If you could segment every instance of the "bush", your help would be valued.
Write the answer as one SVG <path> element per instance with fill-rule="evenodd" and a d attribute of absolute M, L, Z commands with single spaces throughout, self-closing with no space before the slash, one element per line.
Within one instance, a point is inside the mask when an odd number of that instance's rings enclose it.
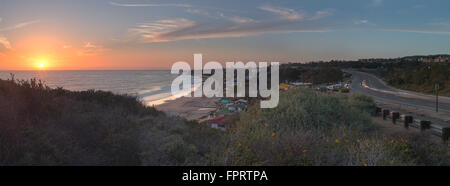
<path fill-rule="evenodd" d="M 0 165 L 197 165 L 449 165 L 448 147 L 431 141 L 425 136 L 414 136 L 396 133 L 395 138 L 385 139 L 373 134 L 376 130 L 370 115 L 376 106 L 371 98 L 363 95 L 323 94 L 307 89 L 292 89 L 281 94 L 279 106 L 273 109 L 260 109 L 257 101 L 244 113 L 235 116 L 229 121 L 234 123 L 230 131 L 224 133 L 193 121 L 185 121 L 176 117 L 170 117 L 152 107 L 146 107 L 135 97 L 94 90 L 75 92 L 62 89 L 50 89 L 41 82 L 36 80 L 24 81 L 0 80 Z"/>
<path fill-rule="evenodd" d="M 250 107 L 248 112 L 243 114 L 230 133 L 227 149 L 221 158 L 225 165 L 415 165 L 420 164 L 433 165 L 448 164 L 448 157 L 445 150 L 434 156 L 432 161 L 426 158 L 419 158 L 411 154 L 400 154 L 383 139 L 375 134 L 376 128 L 370 119 L 375 107 L 374 101 L 369 97 L 362 95 L 353 95 L 349 96 L 337 94 L 330 95 L 314 92 L 308 89 L 292 89 L 281 95 L 278 108 L 268 110 L 261 109 L 256 105 Z M 435 152 L 429 149 L 420 148 L 422 152 L 430 153 Z M 447 149 L 441 145 L 433 143 L 437 149 Z M 418 144 L 410 140 L 409 144 Z"/>
<path fill-rule="evenodd" d="M 109 92 L 90 90 L 86 91 L 74 92 L 62 89 L 50 89 L 40 81 L 33 79 L 29 81 L 0 80 L 0 165 L 143 165 L 182 165 L 191 164 L 202 165 L 206 162 L 203 157 L 207 155 L 212 147 L 216 147 L 215 140 L 204 140 L 205 136 L 216 136 L 210 130 L 191 124 L 187 124 L 179 118 L 169 117 L 151 107 L 146 107 L 135 97 L 124 95 L 116 95 Z"/>

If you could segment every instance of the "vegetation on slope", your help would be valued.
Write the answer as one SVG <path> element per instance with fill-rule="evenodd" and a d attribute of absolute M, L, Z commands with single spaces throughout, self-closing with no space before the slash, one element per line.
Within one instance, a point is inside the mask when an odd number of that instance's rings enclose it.
<path fill-rule="evenodd" d="M 257 104 L 251 106 L 248 112 L 234 116 L 232 129 L 224 133 L 207 127 L 196 122 L 184 121 L 176 117 L 170 117 L 150 107 L 146 107 L 135 97 L 94 90 L 75 92 L 62 89 L 50 89 L 37 80 L 24 81 L 0 80 L 0 165 L 7 165 L 443 165 L 449 165 L 448 150 L 446 146 L 430 141 L 428 137 L 405 135 L 385 139 L 373 134 L 377 131 L 371 120 L 370 114 L 375 106 L 371 98 L 360 95 L 349 96 L 336 94 L 329 95 L 306 89 L 293 89 L 281 94 L 279 107 L 272 109 L 260 109 Z"/>
<path fill-rule="evenodd" d="M 371 119 L 375 104 L 371 98 L 363 95 L 356 95 L 348 96 L 335 94 L 330 95 L 314 92 L 308 89 L 293 89 L 281 96 L 279 106 L 271 110 L 260 109 L 257 104 L 250 108 L 248 112 L 242 115 L 230 135 L 230 144 L 225 155 L 228 164 L 233 165 L 437 165 L 449 163 L 448 151 L 447 146 L 432 142 L 425 136 L 414 136 L 403 134 L 399 134 L 394 137 L 383 137 L 376 135 L 376 128 Z"/>
<path fill-rule="evenodd" d="M 204 158 L 210 147 L 214 147 L 216 132 L 199 126 L 187 123 L 178 118 L 169 117 L 153 108 L 144 106 L 134 97 L 123 95 L 115 95 L 109 92 L 88 90 L 90 91 L 73 92 L 62 89 L 50 89 L 40 82 L 35 80 L 25 81 L 0 80 L 0 165 L 173 165 L 204 164 Z M 211 144 L 203 143 L 206 135 Z"/>
<path fill-rule="evenodd" d="M 292 72 L 284 75 L 280 72 L 280 80 L 284 76 L 293 77 L 293 72 L 297 72 L 297 74 L 304 72 L 297 69 L 322 69 L 334 67 L 335 68 L 352 68 L 375 74 L 388 83 L 388 84 L 397 88 L 420 92 L 431 94 L 435 94 L 434 87 L 436 83 L 440 85 L 440 94 L 443 95 L 450 96 L 450 63 L 446 62 L 440 63 L 428 63 L 416 61 L 407 61 L 402 59 L 390 60 L 386 59 L 386 62 L 373 62 L 351 61 L 341 61 L 321 62 L 305 64 L 285 64 L 280 67 L 280 69 L 285 69 L 284 72 Z M 300 77 L 305 76 L 310 78 L 315 76 L 320 79 L 331 80 L 340 80 L 329 71 L 315 72 L 309 70 L 310 75 L 303 73 Z M 302 81 L 308 81 L 308 79 L 302 78 Z"/>
<path fill-rule="evenodd" d="M 334 83 L 339 82 L 343 80 L 343 73 L 340 68 L 325 65 L 316 67 L 310 67 L 306 65 L 304 66 L 296 66 L 296 68 L 292 68 L 288 65 L 284 65 L 280 67 L 280 82 L 291 81 L 298 81 L 311 83 L 315 84 Z"/>
<path fill-rule="evenodd" d="M 396 87 L 403 89 L 433 94 L 435 93 L 434 88 L 435 88 L 435 84 L 439 84 L 440 94 L 450 96 L 450 63 L 437 63 L 435 64 L 421 64 L 413 65 L 415 64 L 403 65 L 404 66 L 390 68 L 386 70 L 380 70 L 383 75 L 383 79 L 389 84 Z"/>

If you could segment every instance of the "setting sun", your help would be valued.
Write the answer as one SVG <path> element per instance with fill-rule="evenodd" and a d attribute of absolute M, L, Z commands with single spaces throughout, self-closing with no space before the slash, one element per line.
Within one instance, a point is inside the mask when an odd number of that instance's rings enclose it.
<path fill-rule="evenodd" d="M 46 65 L 46 61 L 44 60 L 40 60 L 38 63 L 38 68 L 40 69 L 44 69 Z"/>

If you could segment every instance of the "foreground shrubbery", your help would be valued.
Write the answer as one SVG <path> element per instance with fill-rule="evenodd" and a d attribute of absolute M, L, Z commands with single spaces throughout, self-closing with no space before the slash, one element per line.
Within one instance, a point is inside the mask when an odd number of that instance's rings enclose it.
<path fill-rule="evenodd" d="M 179 118 L 169 117 L 153 108 L 146 107 L 134 97 L 93 90 L 77 92 L 68 91 L 63 89 L 50 89 L 37 80 L 23 81 L 0 80 L 0 165 L 367 165 L 449 165 L 448 148 L 425 137 L 400 134 L 394 138 L 374 135 L 376 128 L 372 123 L 370 114 L 375 106 L 371 98 L 360 95 L 349 96 L 334 94 L 328 95 L 305 89 L 293 89 L 281 95 L 279 107 L 273 109 L 260 109 L 258 105 L 251 106 L 248 112 L 235 116 L 237 121 L 229 132 L 223 133 L 194 122 L 184 121 Z"/>
<path fill-rule="evenodd" d="M 205 160 L 203 158 L 212 144 L 204 143 L 204 136 L 215 136 L 215 131 L 204 129 L 197 125 L 189 124 L 177 118 L 171 118 L 153 108 L 145 107 L 134 97 L 113 94 L 108 92 L 88 90 L 90 91 L 73 92 L 62 89 L 50 89 L 40 82 L 35 80 L 17 82 L 0 80 L 0 165 L 171 165 L 204 164 Z M 214 144 L 214 139 L 208 141 Z"/>
<path fill-rule="evenodd" d="M 376 106 L 371 98 L 361 95 L 346 96 L 342 95 L 326 95 L 306 89 L 298 89 L 289 91 L 281 97 L 279 106 L 271 110 L 262 110 L 256 105 L 243 115 L 240 120 L 235 126 L 230 137 L 230 144 L 224 157 L 228 165 L 434 165 L 449 164 L 448 148 L 441 144 L 431 142 L 428 138 L 423 136 L 399 135 L 387 138 L 375 135 L 376 131 L 370 115 Z"/>

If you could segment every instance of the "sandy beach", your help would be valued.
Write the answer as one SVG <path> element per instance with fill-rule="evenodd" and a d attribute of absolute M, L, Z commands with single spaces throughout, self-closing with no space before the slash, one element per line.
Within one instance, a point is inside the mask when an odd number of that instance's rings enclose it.
<path fill-rule="evenodd" d="M 216 98 L 198 97 L 182 97 L 177 99 L 168 101 L 165 103 L 155 106 L 155 108 L 168 114 L 172 116 L 179 116 L 184 118 L 188 120 L 194 120 L 203 121 L 207 119 L 210 112 L 216 110 Z"/>

